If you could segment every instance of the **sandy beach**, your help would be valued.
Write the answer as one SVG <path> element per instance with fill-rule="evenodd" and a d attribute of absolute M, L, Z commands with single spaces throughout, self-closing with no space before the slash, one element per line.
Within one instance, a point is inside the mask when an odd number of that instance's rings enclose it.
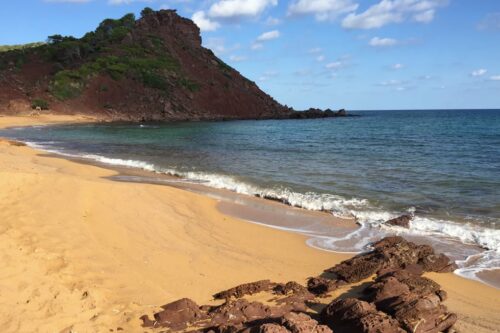
<path fill-rule="evenodd" d="M 249 223 L 224 214 L 218 208 L 218 200 L 202 195 L 164 185 L 119 182 L 108 179 L 115 171 L 50 156 L 28 147 L 4 140 L 0 140 L 0 275 L 0 325 L 2 332 L 107 332 L 121 328 L 126 332 L 142 332 L 140 315 L 153 313 L 161 305 L 182 297 L 189 297 L 201 304 L 211 302 L 212 293 L 246 282 L 265 279 L 281 282 L 292 280 L 304 283 L 307 277 L 317 275 L 349 256 L 318 250 L 306 246 L 304 236 Z M 431 278 L 440 283 L 449 295 L 446 305 L 460 316 L 456 328 L 463 332 L 500 332 L 500 290 L 450 274 L 428 274 Z M 85 117 L 44 115 L 39 117 L 0 117 L 0 127 L 91 121 Z M 335 292 L 339 295 L 347 291 L 347 287 Z"/>

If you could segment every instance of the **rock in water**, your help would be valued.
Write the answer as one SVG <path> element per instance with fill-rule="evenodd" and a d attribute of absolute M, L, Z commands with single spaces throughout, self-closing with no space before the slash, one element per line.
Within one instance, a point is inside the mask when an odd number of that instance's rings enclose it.
<path fill-rule="evenodd" d="M 413 218 L 411 215 L 407 214 L 405 214 L 393 219 L 391 219 L 385 222 L 385 224 L 389 225 L 402 227 L 405 228 L 409 228 L 410 224 L 410 222 Z"/>

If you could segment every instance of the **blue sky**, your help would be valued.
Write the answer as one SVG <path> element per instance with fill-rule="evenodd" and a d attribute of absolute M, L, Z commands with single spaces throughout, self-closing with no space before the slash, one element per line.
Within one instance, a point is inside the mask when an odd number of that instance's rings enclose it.
<path fill-rule="evenodd" d="M 143 7 L 177 9 L 180 15 L 191 18 L 201 27 L 204 45 L 282 103 L 299 109 L 308 107 L 360 109 L 489 108 L 500 108 L 500 0 L 18 0 L 2 2 L 0 14 L 0 44 L 15 44 L 45 40 L 48 35 L 57 33 L 79 37 L 96 27 L 99 22 L 108 17 L 117 18 L 131 11 L 138 14 Z"/>

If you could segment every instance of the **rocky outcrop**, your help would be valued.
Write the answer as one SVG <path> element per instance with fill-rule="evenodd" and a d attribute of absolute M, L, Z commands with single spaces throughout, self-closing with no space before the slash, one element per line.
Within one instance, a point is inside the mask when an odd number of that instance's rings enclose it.
<path fill-rule="evenodd" d="M 414 217 L 408 214 L 405 214 L 400 216 L 389 220 L 385 222 L 385 224 L 393 226 L 396 226 L 405 228 L 409 228 L 410 224 L 410 222 L 413 218 Z"/>
<path fill-rule="evenodd" d="M 322 118 L 339 117 L 343 117 L 350 116 L 346 111 L 345 109 L 342 109 L 336 112 L 330 109 L 323 110 L 315 108 L 310 108 L 310 109 L 303 111 L 295 111 L 291 113 L 288 117 L 288 118 L 295 119 L 309 119 Z"/>
<path fill-rule="evenodd" d="M 443 254 L 435 254 L 433 248 L 427 245 L 417 245 L 398 236 L 387 237 L 373 244 L 373 251 L 361 254 L 324 271 L 335 275 L 337 280 L 343 281 L 349 283 L 358 282 L 371 276 L 382 270 L 390 270 L 403 269 L 415 265 L 424 271 L 437 272 L 451 272 L 457 268 L 456 264 Z"/>
<path fill-rule="evenodd" d="M 224 299 L 226 303 L 216 306 L 199 306 L 190 299 L 182 299 L 163 306 L 163 310 L 155 314 L 152 320 L 145 316 L 141 317 L 145 327 L 162 327 L 172 331 L 180 331 L 187 328 L 203 332 L 213 332 L 320 333 L 432 333 L 451 331 L 457 319 L 456 315 L 449 312 L 443 303 L 448 296 L 440 285 L 421 275 L 425 271 L 447 272 L 454 265 L 446 256 L 434 253 L 433 249 L 427 246 L 414 244 L 399 237 L 387 237 L 373 244 L 374 251 L 353 258 L 327 270 L 327 275 L 310 279 L 307 288 L 299 283 L 292 281 L 285 283 L 276 283 L 266 280 L 243 284 L 215 294 L 215 299 Z M 375 279 L 356 286 L 359 290 L 356 297 L 346 293 L 325 305 L 319 297 L 343 286 L 375 275 Z M 269 301 L 265 303 L 250 301 L 246 297 L 261 292 Z"/>
<path fill-rule="evenodd" d="M 396 320 L 383 312 L 377 310 L 373 304 L 358 299 L 349 298 L 332 301 L 321 313 L 321 321 L 329 326 L 333 328 L 334 332 L 339 333 L 350 333 L 354 332 L 373 333 L 400 333 L 404 332 L 400 327 Z"/>
<path fill-rule="evenodd" d="M 456 315 L 448 312 L 446 307 L 441 303 L 447 299 L 447 293 L 435 282 L 427 278 L 420 276 L 413 271 L 403 270 L 399 270 L 379 276 L 373 284 L 366 289 L 367 299 L 375 305 L 377 309 L 390 315 L 398 321 L 400 326 L 407 332 L 421 333 L 426 332 L 432 333 L 445 331 L 453 326 L 457 319 Z"/>

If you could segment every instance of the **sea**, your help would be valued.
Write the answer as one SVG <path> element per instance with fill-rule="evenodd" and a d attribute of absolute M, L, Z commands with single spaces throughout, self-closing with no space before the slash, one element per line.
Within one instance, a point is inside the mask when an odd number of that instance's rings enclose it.
<path fill-rule="evenodd" d="M 82 158 L 106 164 L 142 169 L 155 174 L 169 174 L 187 183 L 195 183 L 248 195 L 277 200 L 292 206 L 348 217 L 355 217 L 360 228 L 340 238 L 324 230 L 315 234 L 309 230 L 309 245 L 327 250 L 343 252 L 359 252 L 367 250 L 374 239 L 386 234 L 394 234 L 427 240 L 458 261 L 459 268 L 455 273 L 468 278 L 481 280 L 482 272 L 500 271 L 500 110 L 415 110 L 381 111 L 350 111 L 355 117 L 297 120 L 260 120 L 209 122 L 145 123 L 103 123 L 25 127 L 0 130 L 0 136 L 21 140 L 36 148 L 67 156 Z M 405 213 L 415 215 L 409 229 L 387 226 L 382 222 Z"/>

